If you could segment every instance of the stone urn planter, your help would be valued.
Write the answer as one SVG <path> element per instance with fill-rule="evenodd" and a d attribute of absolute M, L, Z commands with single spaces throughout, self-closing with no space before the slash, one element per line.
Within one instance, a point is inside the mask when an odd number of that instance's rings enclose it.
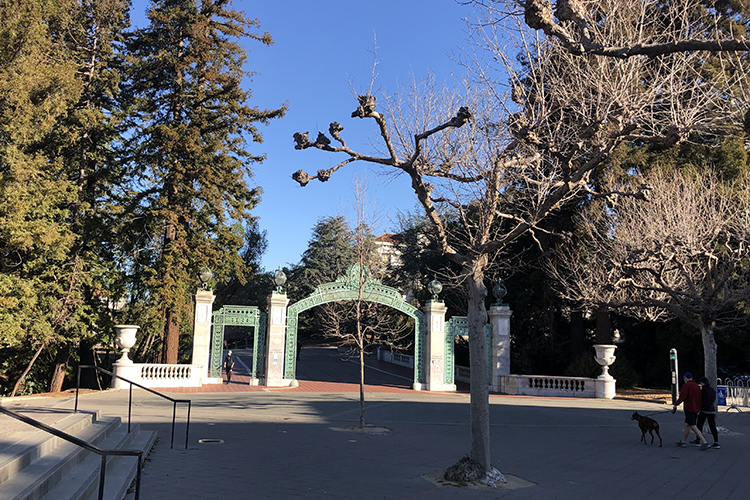
<path fill-rule="evenodd" d="M 603 368 L 602 374 L 596 380 L 596 392 L 597 398 L 614 399 L 616 392 L 616 381 L 608 372 L 609 366 L 613 364 L 616 359 L 614 355 L 616 345 L 604 345 L 598 344 L 594 346 L 596 353 L 595 359 Z"/>
<path fill-rule="evenodd" d="M 132 364 L 132 360 L 129 358 L 128 354 L 130 350 L 135 344 L 137 330 L 141 327 L 134 325 L 115 325 L 114 327 L 116 335 L 116 345 L 122 350 L 122 357 L 116 362 L 122 364 Z"/>

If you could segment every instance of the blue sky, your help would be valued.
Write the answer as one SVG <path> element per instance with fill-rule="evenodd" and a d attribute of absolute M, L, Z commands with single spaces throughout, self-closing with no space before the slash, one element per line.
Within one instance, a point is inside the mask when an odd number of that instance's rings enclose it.
<path fill-rule="evenodd" d="M 254 92 L 251 104 L 263 108 L 273 108 L 287 102 L 289 111 L 285 117 L 261 128 L 264 143 L 250 145 L 251 152 L 266 154 L 267 160 L 254 166 L 254 182 L 263 189 L 262 202 L 253 212 L 260 220 L 260 227 L 267 231 L 268 249 L 263 258 L 263 267 L 267 270 L 298 262 L 309 241 L 312 228 L 320 218 L 343 213 L 353 200 L 352 189 L 354 174 L 368 181 L 368 194 L 375 199 L 384 216 L 384 224 L 378 232 L 394 229 L 398 211 L 416 209 L 416 199 L 405 176 L 390 181 L 377 169 L 356 163 L 340 170 L 326 183 L 314 181 L 303 188 L 291 179 L 291 174 L 301 168 L 309 173 L 335 165 L 345 157 L 312 150 L 296 151 L 292 137 L 295 132 L 308 132 L 314 138 L 318 131 L 327 131 L 329 122 L 338 121 L 344 126 L 343 137 L 353 149 L 371 151 L 370 145 L 377 140 L 377 129 L 371 121 L 349 118 L 356 105 L 352 92 L 366 91 L 370 84 L 376 39 L 378 66 L 375 88 L 393 93 L 399 85 L 432 72 L 439 82 L 450 80 L 452 74 L 462 74 L 464 70 L 450 57 L 467 45 L 465 18 L 472 15 L 471 8 L 457 4 L 454 0 L 381 0 L 373 2 L 350 0 L 323 0 L 316 2 L 285 0 L 257 2 L 234 0 L 235 7 L 260 20 L 262 30 L 270 32 L 276 43 L 269 47 L 248 40 L 248 69 L 257 72 L 247 84 Z M 136 25 L 143 26 L 148 0 L 133 0 L 133 18 Z"/>

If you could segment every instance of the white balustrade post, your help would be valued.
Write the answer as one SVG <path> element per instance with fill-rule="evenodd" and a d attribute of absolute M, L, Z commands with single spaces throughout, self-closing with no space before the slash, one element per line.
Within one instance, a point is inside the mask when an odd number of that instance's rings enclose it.
<path fill-rule="evenodd" d="M 215 298 L 212 290 L 198 290 L 195 295 L 195 307 L 192 358 L 191 364 L 196 365 L 201 365 L 201 384 L 208 383 L 221 383 L 221 379 L 210 379 L 208 372 L 210 364 L 211 342 L 212 306 Z"/>
<path fill-rule="evenodd" d="M 490 392 L 505 392 L 503 389 L 503 375 L 510 375 L 510 319 L 512 312 L 508 306 L 502 305 L 492 305 L 489 310 L 488 313 L 492 329 L 491 350 Z"/>
<path fill-rule="evenodd" d="M 287 385 L 284 380 L 284 358 L 286 319 L 287 306 L 289 301 L 286 294 L 273 292 L 268 301 L 268 322 L 266 346 L 266 360 L 265 381 L 261 381 L 261 385 L 276 387 Z"/>
<path fill-rule="evenodd" d="M 445 316 L 447 309 L 443 301 L 437 300 L 431 300 L 426 303 L 424 308 L 426 323 L 426 336 L 425 357 L 428 363 L 426 376 L 427 380 L 427 391 L 446 391 L 455 390 L 455 385 L 451 387 L 444 384 L 445 355 Z"/>

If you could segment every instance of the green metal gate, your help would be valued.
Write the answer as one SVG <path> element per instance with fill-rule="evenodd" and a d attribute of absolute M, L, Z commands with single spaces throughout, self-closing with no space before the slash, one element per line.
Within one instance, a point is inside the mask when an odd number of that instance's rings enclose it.
<path fill-rule="evenodd" d="M 209 377 L 216 378 L 221 378 L 224 334 L 224 326 L 246 326 L 254 328 L 252 374 L 253 379 L 263 378 L 265 371 L 265 357 L 267 314 L 259 310 L 258 306 L 240 306 L 228 305 L 213 313 L 213 325 Z"/>
<path fill-rule="evenodd" d="M 455 316 L 446 322 L 445 333 L 445 357 L 444 384 L 454 384 L 455 380 L 455 336 L 468 336 L 468 321 L 467 317 L 461 316 Z M 490 323 L 485 326 L 486 345 L 488 356 L 487 363 L 491 374 L 491 355 L 492 327 Z"/>
<path fill-rule="evenodd" d="M 290 306 L 287 311 L 284 377 L 288 379 L 294 379 L 296 371 L 296 350 L 298 319 L 300 313 L 319 305 L 332 302 L 359 299 L 384 305 L 404 313 L 415 320 L 415 356 L 414 383 L 425 384 L 426 379 L 425 374 L 424 348 L 425 344 L 425 314 L 404 300 L 398 290 L 382 284 L 377 279 L 367 279 L 362 285 L 362 292 L 360 296 L 360 268 L 358 263 L 349 267 L 345 276 L 339 278 L 334 282 L 318 286 L 310 296 Z M 364 276 L 369 276 L 369 270 L 365 267 L 363 271 Z"/>

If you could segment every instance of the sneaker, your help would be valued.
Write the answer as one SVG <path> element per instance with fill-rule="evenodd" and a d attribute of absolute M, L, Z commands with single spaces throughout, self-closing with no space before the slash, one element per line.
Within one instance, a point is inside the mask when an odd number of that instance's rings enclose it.
<path fill-rule="evenodd" d="M 701 444 L 699 439 L 696 438 L 695 440 L 689 442 L 689 444 L 696 445 L 694 446 L 699 446 Z"/>
<path fill-rule="evenodd" d="M 703 451 L 704 451 L 711 447 L 710 446 L 708 443 L 704 443 L 700 445 L 700 450 Z"/>
<path fill-rule="evenodd" d="M 720 446 L 718 442 L 716 442 L 710 447 L 713 449 L 720 449 Z"/>
<path fill-rule="evenodd" d="M 676 444 L 678 447 L 685 448 L 687 447 L 686 443 L 682 442 L 683 441 L 678 441 Z"/>

